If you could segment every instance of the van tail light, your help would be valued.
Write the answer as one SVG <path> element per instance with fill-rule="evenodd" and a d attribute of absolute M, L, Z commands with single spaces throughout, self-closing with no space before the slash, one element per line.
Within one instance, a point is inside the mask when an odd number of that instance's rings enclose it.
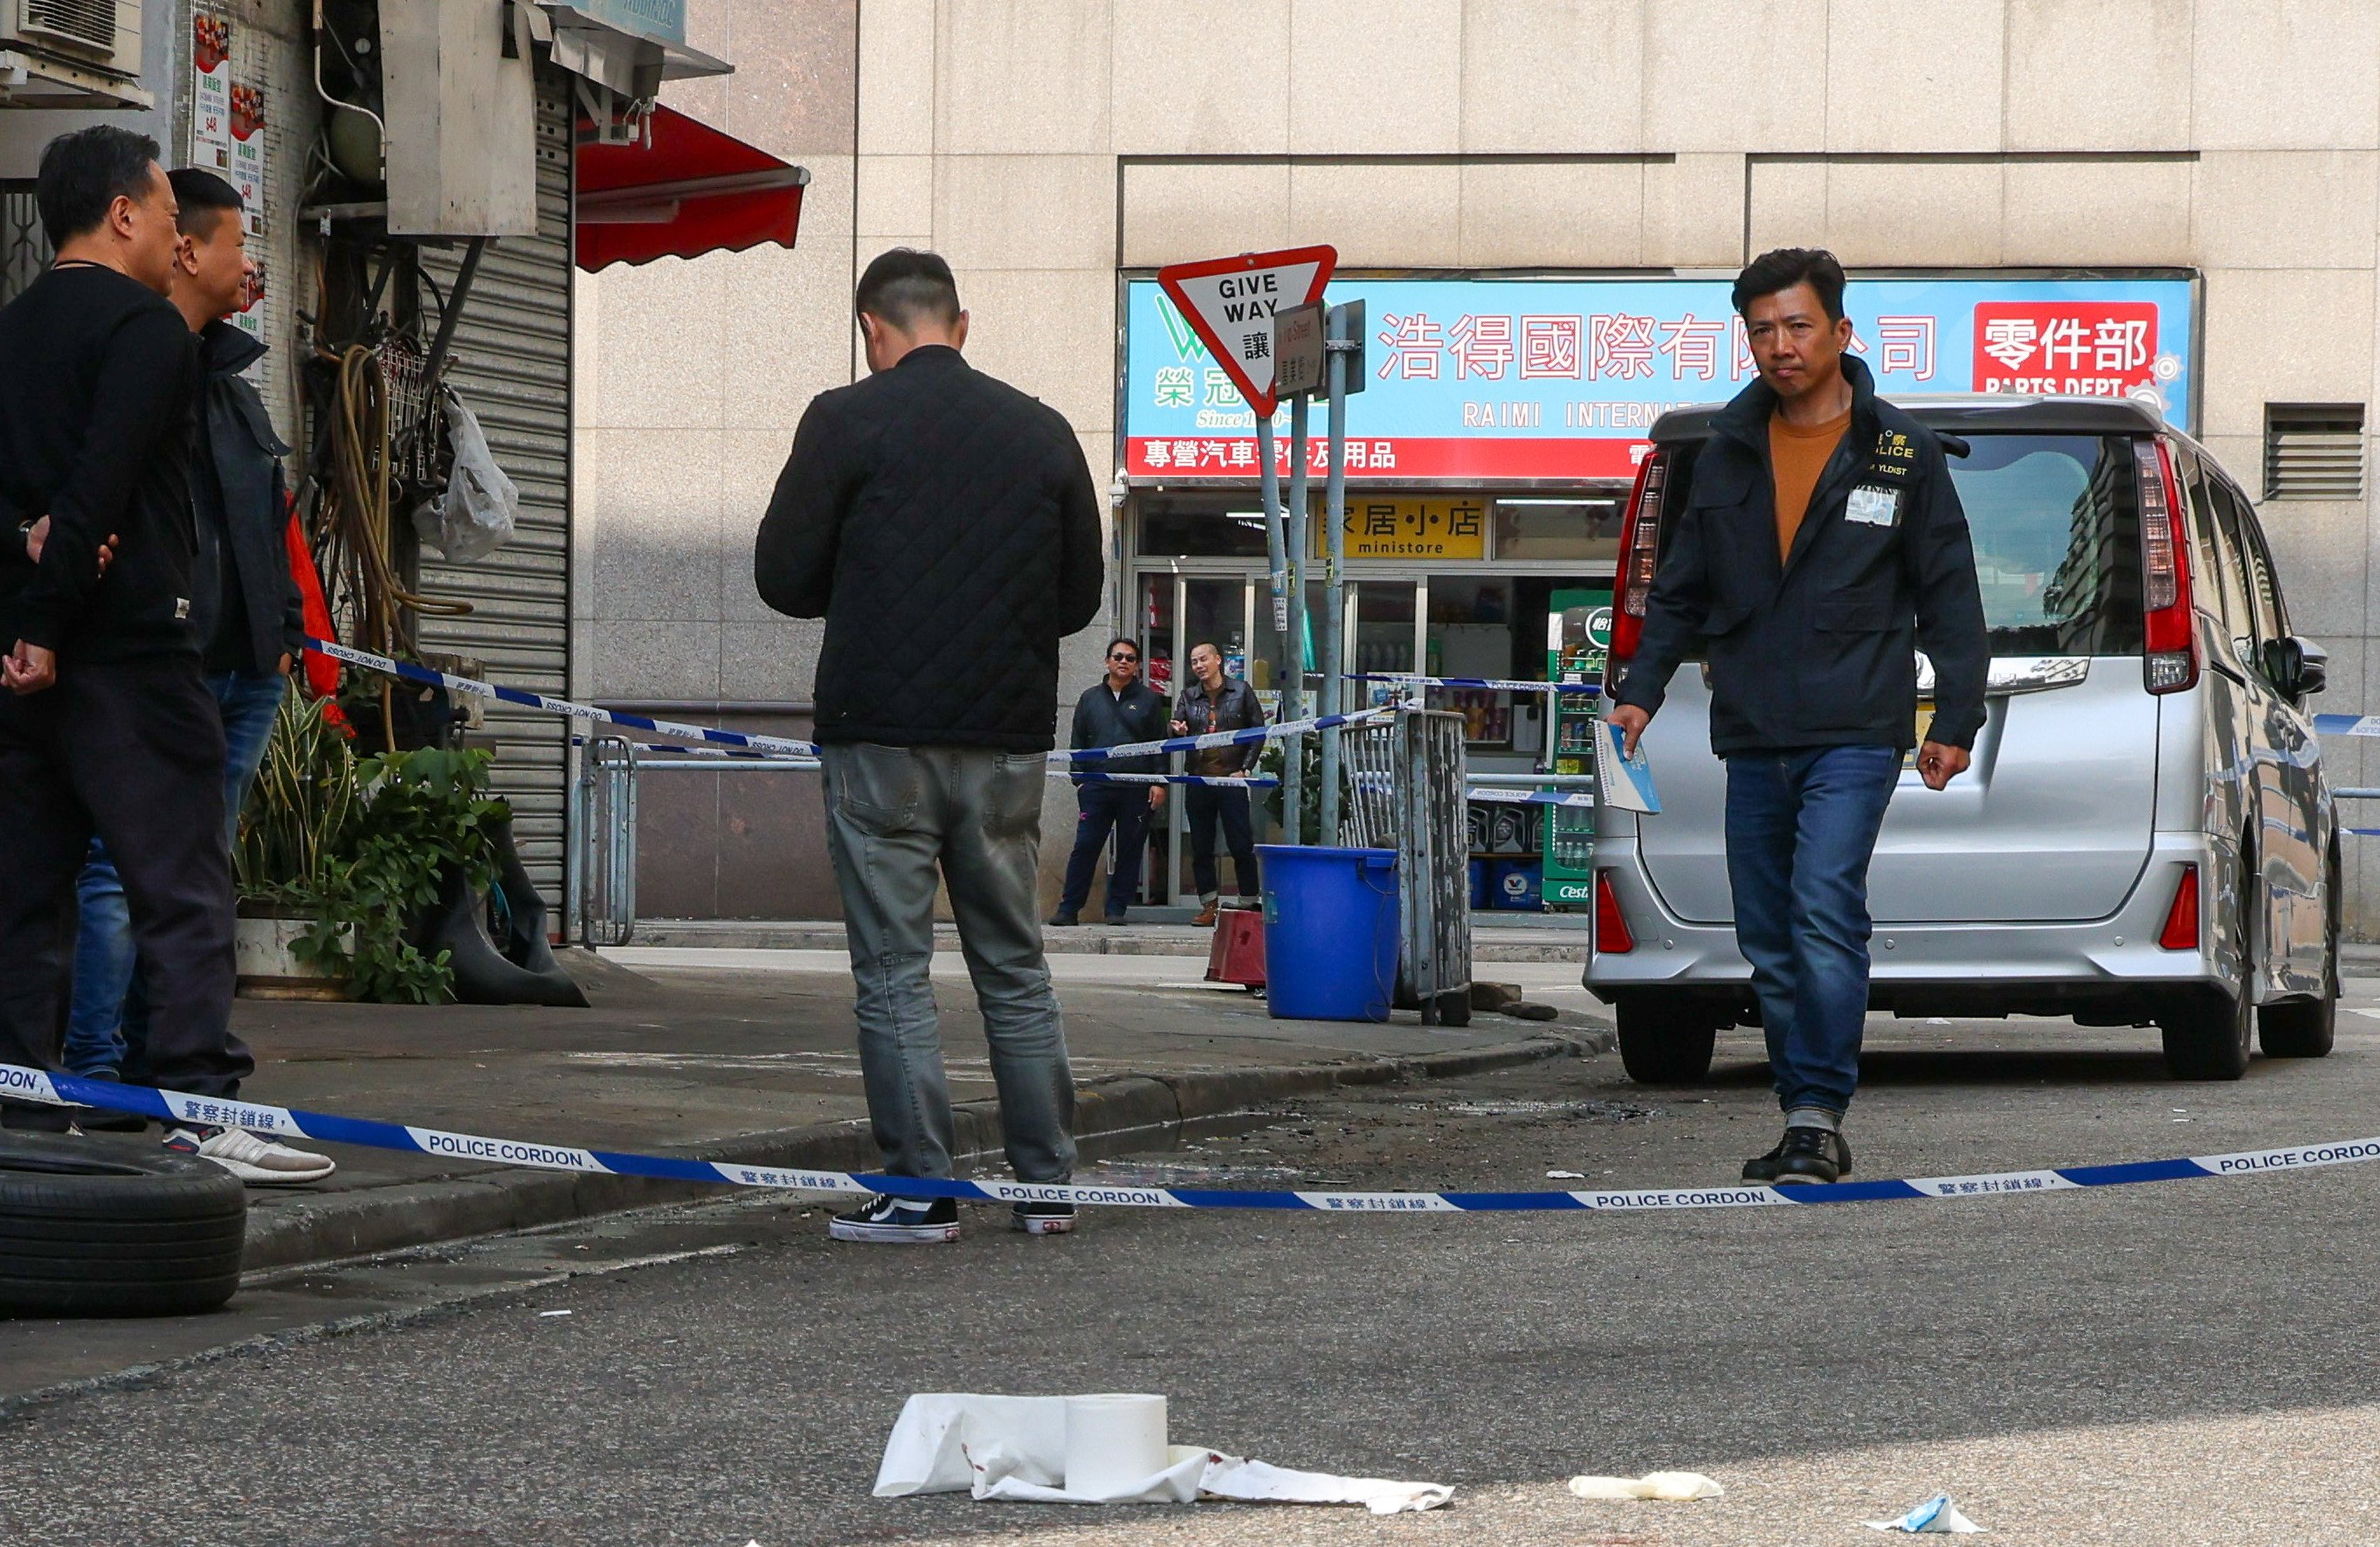
<path fill-rule="evenodd" d="M 2192 864 L 2184 868 L 2158 941 L 2160 947 L 2171 951 L 2198 951 L 2200 944 L 2198 865 Z"/>
<path fill-rule="evenodd" d="M 2169 450 L 2161 437 L 2134 441 L 2140 494 L 2144 623 L 2144 679 L 2148 692 L 2161 694 L 2185 690 L 2196 686 L 2200 672 L 2183 518 L 2185 506 Z"/>
<path fill-rule="evenodd" d="M 1595 925 L 1592 943 L 1594 951 L 1603 954 L 1626 954 L 1633 951 L 1634 944 L 1609 878 L 1609 871 L 1597 871 L 1596 876 L 1595 901 Z"/>
<path fill-rule="evenodd" d="M 1627 664 L 1639 648 L 1658 551 L 1663 501 L 1670 455 L 1666 450 L 1649 451 L 1642 464 L 1623 520 L 1617 580 L 1617 593 L 1607 660 L 1605 688 L 1607 698 L 1618 688 Z"/>

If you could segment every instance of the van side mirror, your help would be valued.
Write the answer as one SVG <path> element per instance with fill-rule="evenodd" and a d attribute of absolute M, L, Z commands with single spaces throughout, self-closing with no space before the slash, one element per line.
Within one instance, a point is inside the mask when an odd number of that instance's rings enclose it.
<path fill-rule="evenodd" d="M 2295 700 L 2323 692 L 2326 685 L 2328 653 L 2318 644 L 2297 635 L 2267 641 L 2264 648 L 2265 674 L 2284 697 Z"/>

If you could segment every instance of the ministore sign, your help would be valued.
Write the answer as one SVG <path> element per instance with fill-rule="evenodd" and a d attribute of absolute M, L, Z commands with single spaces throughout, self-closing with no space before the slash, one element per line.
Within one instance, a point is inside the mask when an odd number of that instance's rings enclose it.
<path fill-rule="evenodd" d="M 1486 502 L 1475 498 L 1358 497 L 1350 498 L 1342 507 L 1342 554 L 1347 558 L 1428 558 L 1477 559 L 1485 557 Z M 1325 557 L 1328 529 L 1318 521 L 1310 526 L 1310 542 L 1313 557 Z"/>
<path fill-rule="evenodd" d="M 1363 298 L 1370 315 L 1368 391 L 1349 406 L 1348 477 L 1366 481 L 1592 481 L 1633 478 L 1651 425 L 1668 408 L 1729 399 L 1757 373 L 1725 280 L 1468 279 L 1341 280 L 1328 286 L 1329 303 Z M 2187 280 L 2058 280 L 1982 278 L 1852 280 L 1845 298 L 1855 344 L 1885 394 L 2054 393 L 2132 396 L 2154 404 L 2175 427 L 2188 431 L 2193 364 L 2192 284 Z M 1257 475 L 1254 412 L 1153 280 L 1128 285 L 1124 436 L 1127 476 L 1148 481 L 1253 481 Z M 1322 473 L 1327 445 L 1317 435 L 1309 467 Z M 1275 449 L 1286 472 L 1285 433 Z"/>

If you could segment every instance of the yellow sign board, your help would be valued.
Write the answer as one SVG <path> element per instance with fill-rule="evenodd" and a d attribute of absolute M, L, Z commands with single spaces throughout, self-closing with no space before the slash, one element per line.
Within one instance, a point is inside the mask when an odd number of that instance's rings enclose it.
<path fill-rule="evenodd" d="M 1348 559 L 1411 558 L 1484 559 L 1488 502 L 1474 497 L 1427 498 L 1350 495 L 1342 513 L 1344 554 Z M 1314 558 L 1326 556 L 1328 530 L 1316 522 L 1310 534 Z"/>

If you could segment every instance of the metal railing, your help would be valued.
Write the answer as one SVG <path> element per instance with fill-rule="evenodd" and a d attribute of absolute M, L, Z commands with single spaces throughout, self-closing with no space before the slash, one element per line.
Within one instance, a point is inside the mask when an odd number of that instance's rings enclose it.
<path fill-rule="evenodd" d="M 622 737 L 589 737 L 581 749 L 578 774 L 572 789 L 571 848 L 566 908 L 581 944 L 625 945 L 633 935 L 636 919 L 638 747 Z"/>

